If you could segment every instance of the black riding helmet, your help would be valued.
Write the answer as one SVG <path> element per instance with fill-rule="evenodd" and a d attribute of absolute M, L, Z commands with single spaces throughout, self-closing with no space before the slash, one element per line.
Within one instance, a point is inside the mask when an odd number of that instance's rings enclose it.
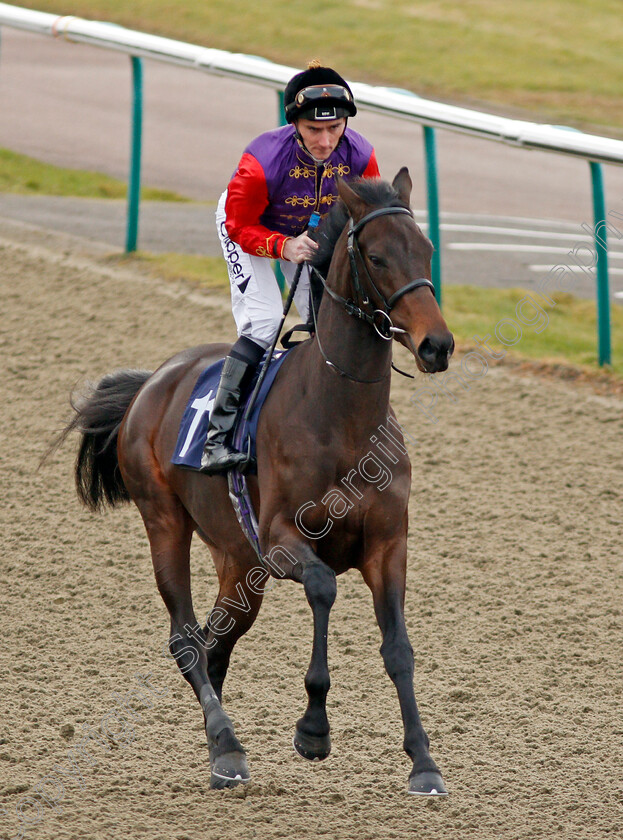
<path fill-rule="evenodd" d="M 308 69 L 295 75 L 288 83 L 284 92 L 284 108 L 288 123 L 292 123 L 300 118 L 314 120 L 332 120 L 356 115 L 357 110 L 350 88 L 345 80 L 333 69 L 312 64 Z"/>

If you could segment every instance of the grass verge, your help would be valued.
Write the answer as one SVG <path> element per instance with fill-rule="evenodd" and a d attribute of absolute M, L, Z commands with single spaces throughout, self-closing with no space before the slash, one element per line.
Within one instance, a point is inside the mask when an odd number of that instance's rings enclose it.
<path fill-rule="evenodd" d="M 490 346 L 496 353 L 509 349 L 495 337 L 496 327 L 506 341 L 518 339 L 509 352 L 513 357 L 536 361 L 552 366 L 563 364 L 617 378 L 623 378 L 623 307 L 611 306 L 612 350 L 612 365 L 601 369 L 598 365 L 597 346 L 597 319 L 595 302 L 564 293 L 557 293 L 555 307 L 544 307 L 542 316 L 529 306 L 523 310 L 524 321 L 534 321 L 534 326 L 527 326 L 518 319 L 517 310 L 518 304 L 529 292 L 522 289 L 495 289 L 447 284 L 444 288 L 444 315 L 460 347 L 467 349 L 477 347 L 474 335 L 483 339 L 488 335 L 492 337 Z M 510 318 L 519 328 L 518 333 L 508 322 Z M 539 295 L 533 292 L 532 299 L 540 300 Z"/>
<path fill-rule="evenodd" d="M 158 254 L 142 251 L 138 251 L 132 254 L 123 254 L 109 258 L 108 262 L 117 265 L 136 269 L 141 272 L 165 281 L 174 282 L 184 282 L 201 289 L 208 289 L 225 293 L 229 291 L 229 281 L 225 262 L 222 258 L 174 253 L 166 253 Z"/>
<path fill-rule="evenodd" d="M 43 195 L 117 199 L 126 197 L 127 193 L 126 183 L 103 174 L 94 172 L 57 167 L 5 149 L 0 149 L 0 192 L 27 195 Z M 183 196 L 171 191 L 146 187 L 141 189 L 141 197 L 145 200 L 176 201 L 188 201 Z"/>

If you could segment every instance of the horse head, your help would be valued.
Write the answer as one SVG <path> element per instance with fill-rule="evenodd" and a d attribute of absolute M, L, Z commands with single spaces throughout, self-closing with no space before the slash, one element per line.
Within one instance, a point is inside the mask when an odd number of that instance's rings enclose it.
<path fill-rule="evenodd" d="M 418 367 L 422 372 L 432 373 L 446 370 L 454 348 L 454 341 L 436 301 L 431 278 L 432 244 L 417 225 L 409 208 L 412 183 L 407 168 L 403 166 L 392 182 L 392 191 L 384 182 L 362 180 L 351 185 L 340 179 L 338 183 L 338 193 L 351 218 L 344 232 L 350 264 L 350 279 L 355 299 L 361 297 L 361 309 L 374 317 L 374 324 L 382 338 L 395 338 L 413 353 Z"/>

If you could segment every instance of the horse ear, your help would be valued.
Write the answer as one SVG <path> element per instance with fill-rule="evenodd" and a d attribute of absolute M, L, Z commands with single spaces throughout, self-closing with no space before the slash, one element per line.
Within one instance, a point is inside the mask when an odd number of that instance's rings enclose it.
<path fill-rule="evenodd" d="M 413 184 L 407 167 L 402 167 L 393 180 L 392 185 L 398 194 L 400 199 L 409 207 L 411 193 Z"/>
<path fill-rule="evenodd" d="M 366 204 L 344 180 L 342 177 L 337 177 L 337 185 L 338 193 L 345 205 L 351 217 L 356 220 L 364 216 L 366 212 Z"/>

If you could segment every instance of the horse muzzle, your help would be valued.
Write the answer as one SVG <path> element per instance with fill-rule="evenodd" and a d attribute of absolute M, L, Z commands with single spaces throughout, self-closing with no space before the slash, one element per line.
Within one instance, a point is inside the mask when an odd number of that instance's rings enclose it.
<path fill-rule="evenodd" d="M 422 372 L 429 373 L 435 373 L 447 370 L 449 362 L 454 350 L 454 339 L 451 332 L 447 331 L 439 334 L 429 334 L 422 340 L 416 350 L 411 340 L 411 348 L 419 368 Z"/>

